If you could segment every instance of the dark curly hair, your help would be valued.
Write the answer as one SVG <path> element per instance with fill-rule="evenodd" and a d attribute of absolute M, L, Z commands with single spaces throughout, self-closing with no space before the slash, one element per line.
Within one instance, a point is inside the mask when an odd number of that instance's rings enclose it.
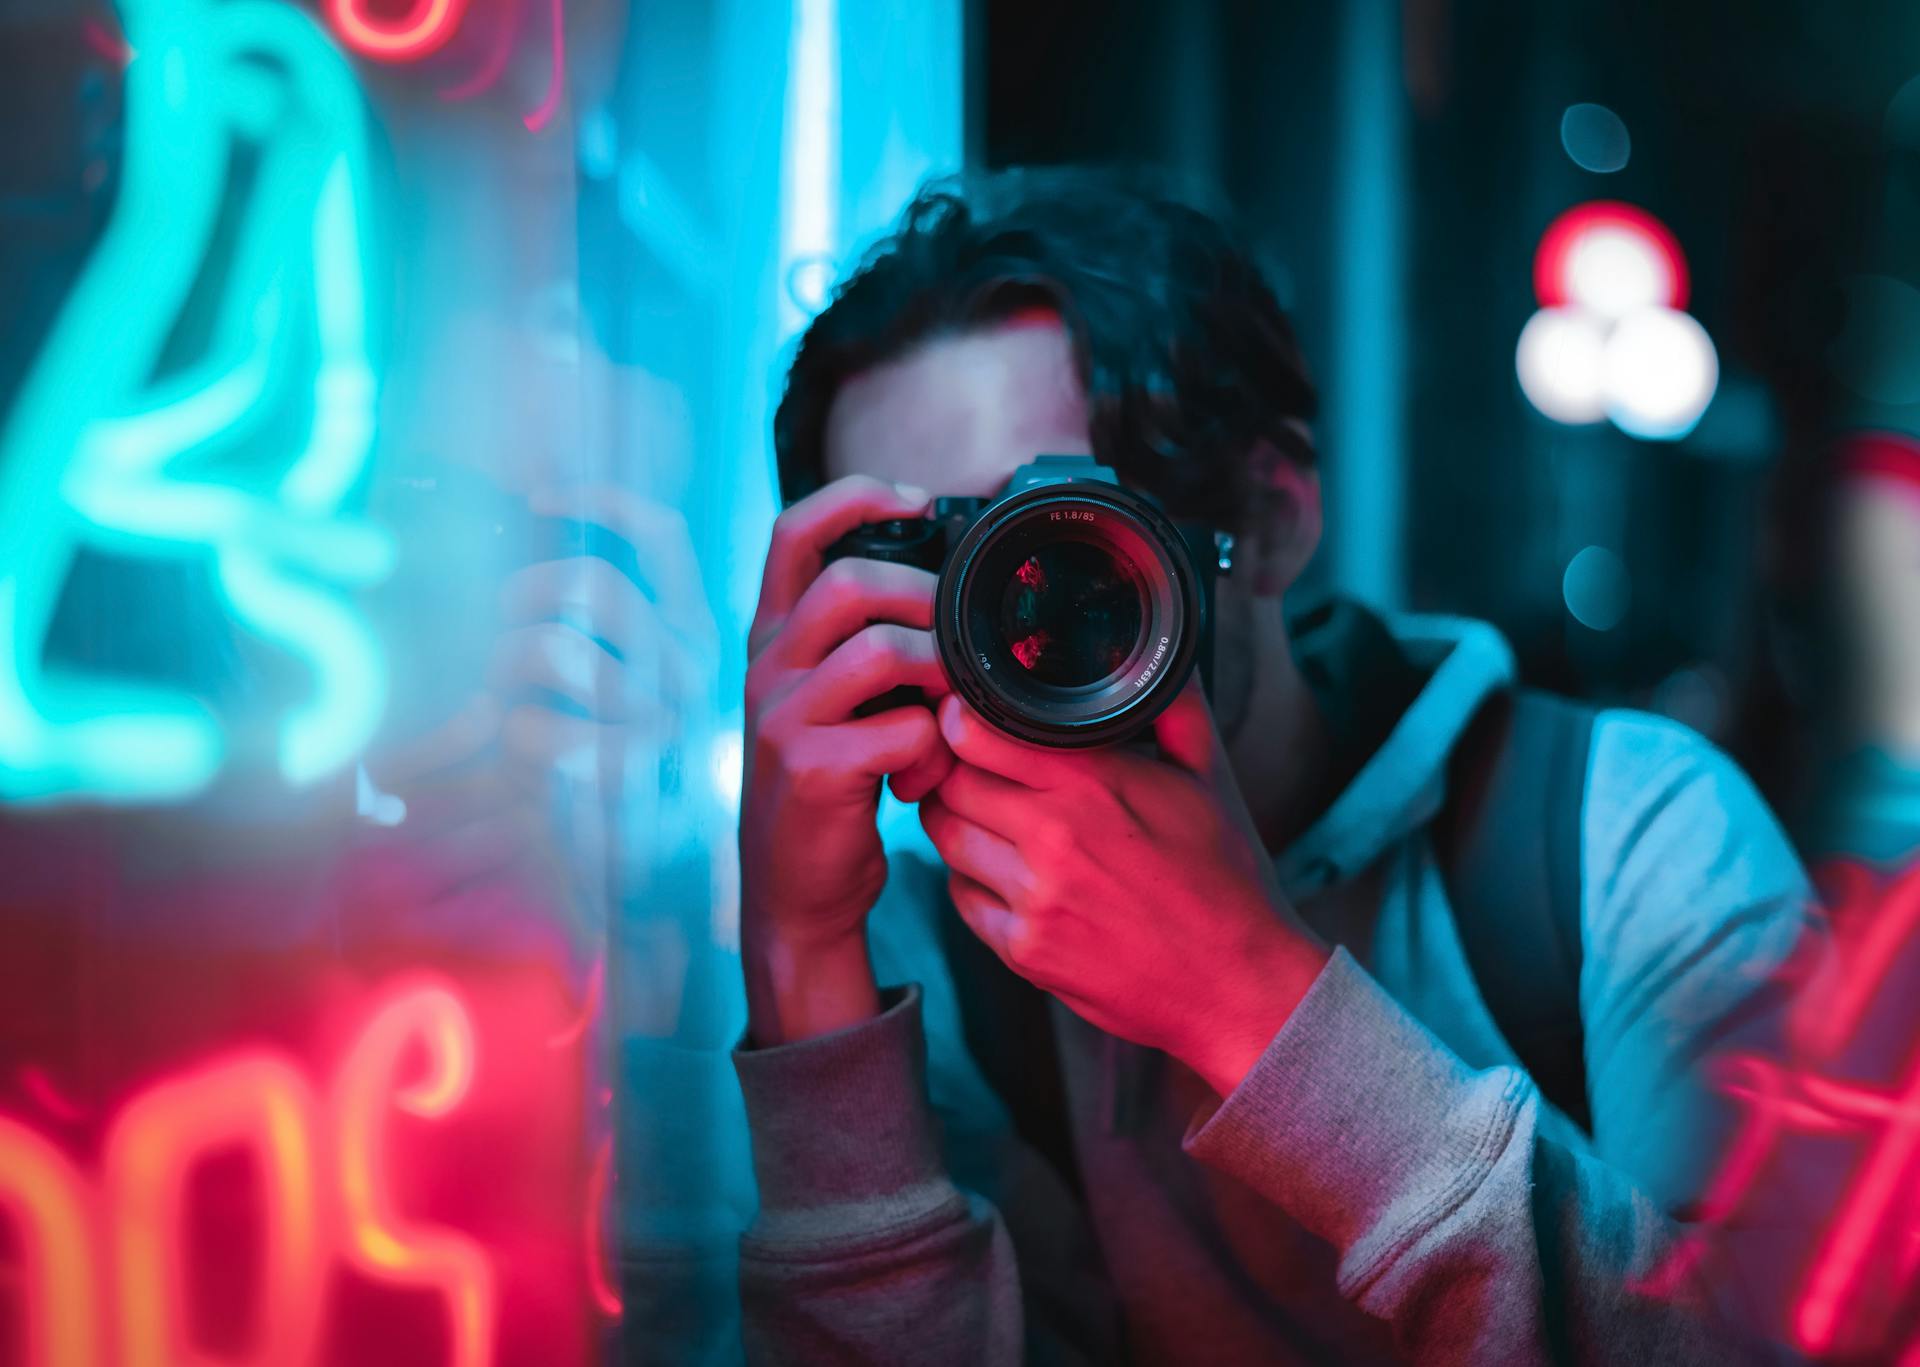
<path fill-rule="evenodd" d="M 1082 168 L 1026 168 L 929 181 L 801 338 L 773 424 L 781 494 L 788 503 L 823 483 L 826 420 L 838 388 L 851 376 L 934 338 L 975 328 L 1037 305 L 1056 310 L 1073 339 L 1080 377 L 1089 399 L 1094 451 L 1128 483 L 1156 494 L 1173 513 L 1236 531 L 1250 501 L 1249 454 L 1261 440 L 1301 464 L 1315 459 L 1307 426 L 1318 403 L 1290 322 L 1250 254 L 1218 220 L 1176 199 L 1142 174 Z"/>

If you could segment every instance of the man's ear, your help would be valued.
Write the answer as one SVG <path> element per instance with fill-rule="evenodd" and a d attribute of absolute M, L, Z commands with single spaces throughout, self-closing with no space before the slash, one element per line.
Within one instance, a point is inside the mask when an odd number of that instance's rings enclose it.
<path fill-rule="evenodd" d="M 1280 596 L 1298 579 L 1318 547 L 1323 527 L 1320 484 L 1316 470 L 1286 456 L 1264 440 L 1256 446 L 1250 457 L 1253 495 L 1240 544 L 1236 548 L 1234 577 L 1246 575 L 1247 587 L 1257 596 Z"/>

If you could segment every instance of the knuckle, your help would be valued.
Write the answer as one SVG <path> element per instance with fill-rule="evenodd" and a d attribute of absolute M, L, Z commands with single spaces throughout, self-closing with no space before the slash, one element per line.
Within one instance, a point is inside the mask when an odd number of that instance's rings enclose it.
<path fill-rule="evenodd" d="M 843 557 L 826 564 L 809 592 L 824 596 L 830 600 L 844 599 L 858 592 L 864 580 L 864 566 L 859 557 Z"/>
<path fill-rule="evenodd" d="M 774 531 L 766 549 L 766 560 L 773 561 L 792 547 L 797 525 L 805 516 L 798 502 L 789 509 L 781 509 L 781 514 L 774 519 Z"/>
<path fill-rule="evenodd" d="M 1063 872 L 1055 867 L 1043 865 L 1031 868 L 1027 882 L 1026 897 L 1030 908 L 1036 915 L 1043 916 L 1059 909 L 1067 903 L 1067 880 Z"/>
<path fill-rule="evenodd" d="M 1074 834 L 1068 823 L 1056 816 L 1046 815 L 1036 818 L 1030 826 L 1028 837 L 1037 865 L 1050 879 L 1058 868 L 1073 855 L 1076 845 Z"/>
<path fill-rule="evenodd" d="M 971 770 L 957 765 L 943 778 L 937 790 L 942 800 L 967 808 L 975 807 L 976 786 Z M 937 731 L 937 723 L 929 711 L 927 715 L 929 724 Z"/>
<path fill-rule="evenodd" d="M 808 531 L 818 517 L 817 508 L 811 508 L 803 501 L 784 510 L 777 516 L 772 527 L 768 558 L 769 563 L 792 558 L 806 542 Z"/>
<path fill-rule="evenodd" d="M 915 632 L 895 624 L 881 623 L 866 626 L 854 639 L 860 643 L 861 657 L 865 662 L 876 665 L 912 660 L 916 654 Z"/>
<path fill-rule="evenodd" d="M 847 663 L 856 670 L 864 672 L 885 660 L 887 653 L 884 635 L 878 627 L 869 626 L 855 633 L 840 649 L 845 652 Z"/>

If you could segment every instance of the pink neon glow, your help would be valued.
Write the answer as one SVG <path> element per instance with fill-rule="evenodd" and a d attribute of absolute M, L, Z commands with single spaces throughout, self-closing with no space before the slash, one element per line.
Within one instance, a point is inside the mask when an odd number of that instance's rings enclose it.
<path fill-rule="evenodd" d="M 609 1318 L 618 1318 L 622 1313 L 623 1307 L 612 1272 L 608 1265 L 609 1255 L 603 1227 L 605 1204 L 609 1196 L 612 1162 L 612 1139 L 604 1139 L 595 1158 L 588 1185 L 585 1231 L 586 1259 L 591 1293 L 598 1308 Z"/>
<path fill-rule="evenodd" d="M 556 1119 L 522 1141 L 528 1095 L 547 1098 L 541 1112 L 558 1117 L 577 1082 L 574 1058 L 555 1059 L 542 1045 L 573 1013 L 563 991 L 545 974 L 481 979 L 472 986 L 409 973 L 367 995 L 353 982 L 345 1015 L 328 1008 L 318 1029 L 330 1082 L 315 1082 L 306 1061 L 272 1046 L 230 1047 L 185 1070 L 146 1081 L 106 1120 L 97 1172 L 85 1172 L 44 1132 L 45 1116 L 0 1117 L 0 1223 L 8 1247 L 0 1269 L 7 1324 L 0 1331 L 0 1361 L 60 1367 L 277 1367 L 336 1360 L 376 1367 L 484 1367 L 487 1363 L 581 1361 L 592 1315 L 619 1312 L 605 1223 L 613 1150 L 579 1151 L 577 1122 Z M 413 1306 L 395 1317 L 403 1336 L 386 1345 L 386 1306 Z M 438 1309 L 446 1329 L 417 1324 L 420 1309 Z M 249 1231 L 234 1245 L 223 1222 L 239 1218 Z M 350 1313 L 335 1293 L 358 1284 Z M 483 1041 L 491 1076 L 478 1072 Z"/>
<path fill-rule="evenodd" d="M 1868 874 L 1863 888 L 1858 880 L 1841 875 L 1854 899 L 1836 913 L 1836 933 L 1843 951 L 1832 960 L 1836 970 L 1831 977 L 1812 986 L 1797 1004 L 1793 1021 L 1797 1043 L 1818 1057 L 1829 1057 L 1854 1035 L 1898 954 L 1920 930 L 1920 864 L 1913 866 L 1881 893 Z M 1852 909 L 1858 907 L 1871 908 L 1866 915 Z M 1835 875 L 1824 875 L 1831 887 Z"/>
<path fill-rule="evenodd" d="M 313 1145 L 315 1105 L 308 1083 L 288 1061 L 267 1051 L 247 1052 L 148 1089 L 118 1115 L 106 1144 L 106 1192 L 115 1217 L 114 1255 L 122 1314 L 121 1357 L 128 1367 L 274 1367 L 299 1360 L 316 1340 L 321 1311 L 324 1258 Z M 266 1231 L 254 1345 L 244 1358 L 210 1355 L 190 1341 L 185 1317 L 190 1263 L 185 1244 L 185 1202 L 192 1170 L 209 1153 L 237 1143 L 251 1150 L 259 1160 Z"/>
<path fill-rule="evenodd" d="M 469 100 L 484 93 L 498 83 L 506 68 L 516 45 L 525 11 L 526 0 L 508 0 L 507 12 L 494 29 L 491 42 L 482 65 L 464 81 L 440 91 L 440 99 L 451 102 Z"/>
<path fill-rule="evenodd" d="M 68 1159 L 52 1144 L 18 1123 L 0 1116 L 0 1210 L 12 1224 L 22 1263 L 21 1293 L 26 1361 L 48 1367 L 92 1367 L 101 1360 L 98 1343 L 99 1311 L 95 1303 L 93 1221 L 83 1180 Z"/>
<path fill-rule="evenodd" d="M 343 41 L 365 55 L 387 61 L 412 61 L 422 59 L 440 48 L 452 36 L 463 16 L 469 0 L 416 0 L 406 15 L 397 20 L 377 20 L 365 13 L 365 0 L 327 0 L 326 14 Z"/>
<path fill-rule="evenodd" d="M 551 21 L 550 68 L 548 89 L 541 105 L 522 119 L 529 132 L 538 132 L 549 122 L 558 109 L 564 87 L 565 75 L 564 0 L 549 0 Z"/>
<path fill-rule="evenodd" d="M 79 1123 L 87 1117 L 87 1110 L 66 1096 L 54 1083 L 46 1071 L 36 1065 L 25 1065 L 18 1070 L 18 1077 L 23 1091 L 45 1111 L 56 1119 L 69 1124 Z"/>
<path fill-rule="evenodd" d="M 1592 201 L 1567 210 L 1551 223 L 1540 240 L 1534 263 L 1535 292 L 1541 307 L 1558 307 L 1578 303 L 1569 287 L 1569 266 L 1580 240 L 1599 229 L 1628 233 L 1644 242 L 1664 264 L 1667 280 L 1666 297 L 1660 301 L 1667 308 L 1684 309 L 1689 295 L 1689 274 L 1685 257 L 1674 234 L 1654 216 L 1637 206 L 1618 201 Z"/>
<path fill-rule="evenodd" d="M 383 1161 L 386 1099 L 393 1096 L 396 1105 L 424 1118 L 443 1115 L 464 1096 L 475 1066 L 471 1023 L 457 996 L 446 987 L 424 980 L 392 989 L 340 1068 L 333 1098 L 347 1254 L 362 1269 L 382 1279 L 430 1287 L 443 1296 L 451 1330 L 453 1367 L 486 1367 L 496 1312 L 493 1270 L 481 1246 L 462 1235 L 409 1223 L 395 1208 Z M 425 1045 L 429 1058 L 429 1078 L 403 1091 L 397 1084 L 402 1061 L 415 1048 Z"/>
<path fill-rule="evenodd" d="M 605 960 L 603 956 L 597 958 L 590 969 L 580 1012 L 576 1019 L 547 1039 L 547 1048 L 558 1050 L 576 1043 L 583 1037 L 600 1011 L 604 992 Z"/>
<path fill-rule="evenodd" d="M 1902 1186 L 1911 1178 L 1920 1148 L 1920 1064 L 1910 1071 L 1903 1093 L 1897 1098 L 1879 1098 L 1886 1109 L 1883 1131 L 1836 1218 L 1817 1256 L 1796 1316 L 1796 1332 L 1802 1346 L 1816 1353 L 1833 1347 L 1843 1311 L 1869 1255 L 1873 1237 L 1898 1204 Z M 1832 1091 L 1846 1093 L 1846 1102 L 1872 1109 L 1873 1094 L 1829 1083 Z"/>
<path fill-rule="evenodd" d="M 1850 1044 L 1920 921 L 1920 867 L 1903 872 L 1883 891 L 1869 869 L 1841 863 L 1819 871 L 1821 889 L 1840 898 L 1832 913 L 1835 952 L 1795 1005 L 1791 1034 L 1803 1059 L 1791 1065 L 1750 1053 L 1722 1058 L 1716 1068 L 1723 1092 L 1747 1104 L 1746 1119 L 1703 1201 L 1702 1218 L 1707 1227 L 1726 1221 L 1746 1199 L 1780 1140 L 1789 1132 L 1823 1135 L 1859 1133 L 1869 1141 L 1865 1156 L 1812 1255 L 1790 1315 L 1791 1334 L 1798 1348 L 1816 1354 L 1863 1346 L 1846 1340 L 1872 1334 L 1851 1314 L 1870 1276 L 1878 1283 L 1908 1285 L 1920 1261 L 1914 1225 L 1916 1180 L 1920 1180 L 1920 1049 L 1914 1052 L 1903 1079 L 1892 1089 L 1845 1081 L 1814 1071 Z M 1643 1289 L 1673 1288 L 1699 1258 L 1703 1243 L 1695 1239 L 1684 1242 Z M 1916 1344 L 1900 1360 L 1916 1361 Z"/>
<path fill-rule="evenodd" d="M 1856 431 L 1840 441 L 1839 452 L 1843 477 L 1849 481 L 1869 485 L 1877 492 L 1901 498 L 1911 505 L 1920 506 L 1920 441 L 1904 433 L 1884 431 Z"/>

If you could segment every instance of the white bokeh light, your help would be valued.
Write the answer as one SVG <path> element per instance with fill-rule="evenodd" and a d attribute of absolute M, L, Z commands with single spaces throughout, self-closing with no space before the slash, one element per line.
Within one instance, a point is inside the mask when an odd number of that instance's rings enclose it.
<path fill-rule="evenodd" d="M 1567 253 L 1564 278 L 1567 294 L 1572 303 L 1609 318 L 1619 318 L 1649 307 L 1666 305 L 1672 301 L 1677 287 L 1672 266 L 1655 242 L 1646 234 L 1622 225 L 1595 226 L 1579 234 Z"/>
<path fill-rule="evenodd" d="M 1602 369 L 1606 414 L 1622 431 L 1647 440 L 1677 440 L 1690 432 L 1707 409 L 1718 383 L 1718 357 L 1706 331 L 1690 314 L 1656 306 L 1641 310 L 1617 322 L 1606 342 Z"/>
<path fill-rule="evenodd" d="M 1596 423 L 1606 415 L 1606 400 L 1603 388 L 1606 329 L 1604 320 L 1577 308 L 1551 308 L 1537 311 L 1523 329 L 1516 348 L 1516 371 L 1523 392 L 1536 409 L 1553 420 L 1568 424 Z"/>

